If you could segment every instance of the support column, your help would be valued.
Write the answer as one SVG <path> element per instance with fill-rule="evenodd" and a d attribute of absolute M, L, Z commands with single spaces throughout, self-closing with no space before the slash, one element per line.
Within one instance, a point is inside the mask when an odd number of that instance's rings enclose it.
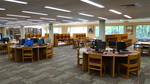
<path fill-rule="evenodd" d="M 3 30 L 2 34 L 3 32 L 3 37 L 7 37 L 6 34 L 6 28 L 4 26 Z"/>
<path fill-rule="evenodd" d="M 102 39 L 100 40 L 105 41 L 105 20 L 99 20 L 99 26 L 100 24 L 99 29 L 99 39 Z"/>
<path fill-rule="evenodd" d="M 51 43 L 54 43 L 54 39 L 53 28 L 53 23 L 50 23 L 49 26 L 48 30 L 49 28 L 49 36 Z"/>
<path fill-rule="evenodd" d="M 21 38 L 25 38 L 25 30 L 24 26 L 21 26 L 21 31 L 20 29 L 21 34 Z"/>

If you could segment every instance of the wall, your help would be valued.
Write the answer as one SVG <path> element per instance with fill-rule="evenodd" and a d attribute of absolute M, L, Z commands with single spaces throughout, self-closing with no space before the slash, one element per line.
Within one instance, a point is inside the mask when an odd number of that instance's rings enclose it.
<path fill-rule="evenodd" d="M 128 37 L 130 40 L 131 38 L 133 43 L 137 41 L 136 34 L 136 25 L 150 25 L 150 22 L 135 22 L 123 21 L 119 21 L 121 22 L 113 23 L 107 23 L 106 21 L 106 26 L 120 26 L 118 25 L 123 26 L 124 26 L 124 32 L 126 35 L 126 27 L 129 26 L 133 26 L 133 34 L 132 35 L 128 35 Z M 76 26 L 83 27 L 87 27 L 89 25 L 94 25 L 94 27 L 99 26 L 99 23 L 97 22 L 93 23 L 86 23 L 80 24 L 82 23 L 76 24 L 72 24 L 66 25 L 68 24 L 62 25 L 54 25 L 55 28 L 55 26 L 59 27 L 57 26 L 62 27 L 62 33 L 67 33 L 67 28 L 70 27 L 78 27 Z M 92 38 L 98 38 L 96 37 L 95 36 L 95 31 L 93 34 L 89 33 L 87 33 L 87 37 Z"/>

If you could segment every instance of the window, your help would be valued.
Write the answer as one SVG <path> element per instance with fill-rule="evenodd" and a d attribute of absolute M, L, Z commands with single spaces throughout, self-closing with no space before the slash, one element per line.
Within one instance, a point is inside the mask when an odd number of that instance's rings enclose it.
<path fill-rule="evenodd" d="M 137 25 L 136 28 L 136 38 L 150 38 L 150 25 Z"/>
<path fill-rule="evenodd" d="M 55 27 L 57 28 L 53 28 L 53 33 L 56 33 L 61 34 L 62 32 L 62 28 L 60 27 Z"/>
<path fill-rule="evenodd" d="M 124 26 L 106 26 L 105 29 L 105 35 L 118 34 L 123 34 L 124 32 Z M 99 35 L 99 26 L 96 26 L 95 29 L 95 36 L 98 37 Z"/>
<path fill-rule="evenodd" d="M 106 26 L 105 31 L 105 35 L 118 34 L 123 34 L 124 32 L 124 26 Z"/>
<path fill-rule="evenodd" d="M 87 31 L 87 27 L 68 27 L 68 34 L 69 32 L 72 37 L 73 35 L 73 33 L 86 33 Z"/>

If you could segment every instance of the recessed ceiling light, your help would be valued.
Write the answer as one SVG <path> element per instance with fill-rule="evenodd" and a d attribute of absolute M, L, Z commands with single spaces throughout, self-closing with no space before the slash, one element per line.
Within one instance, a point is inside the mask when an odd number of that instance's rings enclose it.
<path fill-rule="evenodd" d="M 57 17 L 63 18 L 72 19 L 72 17 L 65 16 L 57 15 Z"/>
<path fill-rule="evenodd" d="M 133 18 L 131 16 L 125 15 L 123 16 L 127 18 Z"/>
<path fill-rule="evenodd" d="M 93 2 L 89 0 L 79 0 L 81 1 L 92 5 L 100 8 L 104 8 L 104 6 L 100 4 Z"/>
<path fill-rule="evenodd" d="M 44 6 L 44 8 L 51 9 L 59 11 L 67 12 L 71 12 L 71 11 L 63 9 L 52 7 L 48 6 Z"/>
<path fill-rule="evenodd" d="M 4 8 L 0 8 L 0 10 L 7 10 Z"/>
<path fill-rule="evenodd" d="M 27 4 L 29 3 L 21 1 L 15 0 L 3 0 L 5 1 L 17 3 L 23 4 Z"/>
<path fill-rule="evenodd" d="M 8 16 L 19 17 L 28 18 L 32 18 L 30 16 L 26 16 L 20 15 L 9 14 L 5 14 Z"/>
<path fill-rule="evenodd" d="M 15 20 L 19 20 L 17 18 L 13 18 L 5 17 L 0 17 L 0 19 L 8 19 Z"/>
<path fill-rule="evenodd" d="M 84 16 L 93 17 L 94 17 L 94 15 L 82 13 L 77 13 Z"/>
<path fill-rule="evenodd" d="M 109 20 L 107 18 L 101 17 L 97 17 L 100 19 Z"/>
<path fill-rule="evenodd" d="M 40 19 L 49 20 L 55 20 L 57 19 L 49 18 L 40 17 Z"/>
<path fill-rule="evenodd" d="M 21 11 L 24 13 L 34 14 L 39 15 L 43 15 L 47 16 L 48 14 L 35 12 L 29 11 Z"/>
<path fill-rule="evenodd" d="M 113 9 L 111 9 L 108 11 L 118 14 L 122 14 L 122 13 Z"/>
<path fill-rule="evenodd" d="M 26 19 L 29 21 L 42 21 L 44 20 L 40 20 L 32 19 Z"/>

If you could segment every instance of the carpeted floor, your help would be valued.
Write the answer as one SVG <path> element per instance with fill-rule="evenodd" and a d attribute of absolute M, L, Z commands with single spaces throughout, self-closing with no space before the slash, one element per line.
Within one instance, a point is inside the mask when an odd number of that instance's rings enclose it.
<path fill-rule="evenodd" d="M 97 72 L 94 73 L 90 75 L 85 71 L 83 71 L 79 68 L 76 67 L 77 62 L 76 59 L 76 49 L 72 49 L 72 46 L 61 46 L 59 47 L 54 47 L 54 55 L 52 59 L 46 60 L 35 61 L 34 63 L 30 62 L 24 62 L 26 63 L 9 61 L 7 59 L 7 55 L 5 54 L 0 54 L 0 84 L 150 84 L 150 56 L 142 56 L 141 61 L 141 70 L 139 71 L 139 75 L 138 77 L 134 76 L 130 76 L 129 80 L 125 78 L 116 74 L 116 78 L 112 78 L 110 74 L 107 74 L 103 77 L 99 77 L 99 73 Z"/>

